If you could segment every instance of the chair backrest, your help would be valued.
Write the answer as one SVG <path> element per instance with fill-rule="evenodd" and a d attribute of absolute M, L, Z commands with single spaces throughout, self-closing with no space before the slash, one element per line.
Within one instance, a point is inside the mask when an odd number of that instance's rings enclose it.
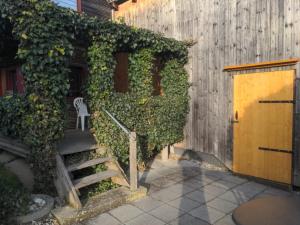
<path fill-rule="evenodd" d="M 82 97 L 78 97 L 74 99 L 73 104 L 76 110 L 78 115 L 88 115 L 87 107 L 85 103 L 84 102 Z"/>

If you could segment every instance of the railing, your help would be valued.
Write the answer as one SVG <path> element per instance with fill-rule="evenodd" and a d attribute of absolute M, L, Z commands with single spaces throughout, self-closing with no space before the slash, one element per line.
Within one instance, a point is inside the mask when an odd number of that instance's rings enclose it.
<path fill-rule="evenodd" d="M 136 132 L 132 132 L 125 127 L 110 113 L 107 110 L 103 109 L 103 110 L 112 120 L 115 124 L 116 124 L 128 135 L 129 139 L 129 153 L 130 173 L 130 188 L 132 191 L 136 190 L 138 186 L 137 177 L 137 147 Z"/>

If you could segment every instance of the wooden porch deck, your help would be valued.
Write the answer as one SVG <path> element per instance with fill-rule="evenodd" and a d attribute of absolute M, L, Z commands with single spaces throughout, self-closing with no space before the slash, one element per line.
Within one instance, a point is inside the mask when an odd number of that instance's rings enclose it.
<path fill-rule="evenodd" d="M 98 148 L 96 141 L 92 134 L 88 131 L 82 131 L 73 129 L 75 130 L 69 130 L 65 131 L 65 135 L 63 139 L 58 143 L 58 151 L 61 155 L 65 155 L 72 154 L 80 152 L 93 150 L 97 148 Z"/>

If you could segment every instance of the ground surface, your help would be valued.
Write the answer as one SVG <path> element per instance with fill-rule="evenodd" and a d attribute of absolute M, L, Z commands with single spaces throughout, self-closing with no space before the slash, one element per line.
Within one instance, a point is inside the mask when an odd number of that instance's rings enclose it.
<path fill-rule="evenodd" d="M 232 212 L 238 205 L 251 199 L 265 196 L 276 195 L 291 195 L 291 193 L 263 185 L 234 176 L 228 172 L 201 169 L 198 164 L 190 161 L 168 161 L 166 164 L 159 161 L 154 162 L 150 171 L 142 173 L 139 180 L 150 189 L 147 197 L 131 204 L 124 205 L 82 223 L 85 225 L 207 225 L 211 224 L 216 225 L 234 225 L 231 218 Z"/>
<path fill-rule="evenodd" d="M 0 150 L 0 165 L 2 165 L 8 170 L 15 174 L 23 184 L 29 191 L 32 191 L 34 182 L 34 177 L 29 165 L 25 160 L 21 158 L 3 150 Z"/>

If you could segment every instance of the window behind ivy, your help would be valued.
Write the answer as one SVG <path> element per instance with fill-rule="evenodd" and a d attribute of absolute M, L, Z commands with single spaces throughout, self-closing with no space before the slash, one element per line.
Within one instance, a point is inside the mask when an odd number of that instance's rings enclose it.
<path fill-rule="evenodd" d="M 128 55 L 129 57 L 128 53 L 124 53 L 117 53 L 115 56 L 117 64 L 116 65 L 114 77 L 114 87 L 116 92 L 120 92 L 123 93 L 128 92 L 129 88 L 128 69 L 129 62 Z"/>
<path fill-rule="evenodd" d="M 160 73 L 163 68 L 163 63 L 161 58 L 159 57 L 157 57 L 154 62 L 153 73 L 153 95 L 156 96 L 162 95 L 161 80 L 161 78 Z"/>
<path fill-rule="evenodd" d="M 15 66 L 17 67 L 5 68 L 0 69 L 0 96 L 10 95 L 17 94 L 17 93 L 20 94 L 24 93 L 25 89 L 24 77 L 23 76 L 21 73 L 20 67 Z"/>

